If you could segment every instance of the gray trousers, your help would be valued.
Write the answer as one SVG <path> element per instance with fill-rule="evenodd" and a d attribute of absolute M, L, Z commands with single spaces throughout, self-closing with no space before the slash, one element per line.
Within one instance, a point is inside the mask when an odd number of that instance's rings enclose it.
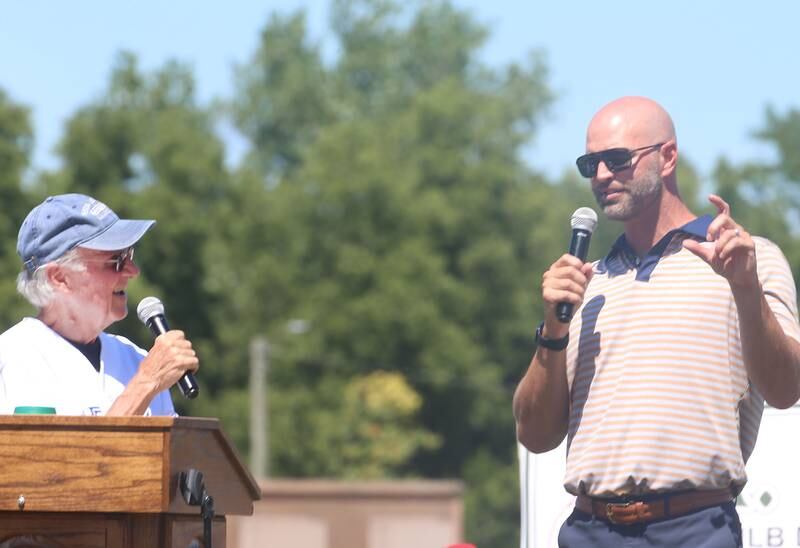
<path fill-rule="evenodd" d="M 559 548 L 734 548 L 742 548 L 742 530 L 734 501 L 720 505 L 704 509 L 682 516 L 644 524 L 624 525 L 613 525 L 576 509 L 563 524 L 559 532 L 558 543 Z"/>

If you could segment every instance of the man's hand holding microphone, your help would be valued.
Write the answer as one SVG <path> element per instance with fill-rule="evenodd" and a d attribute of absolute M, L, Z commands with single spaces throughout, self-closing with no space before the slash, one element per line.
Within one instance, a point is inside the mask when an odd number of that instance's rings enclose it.
<path fill-rule="evenodd" d="M 157 298 L 147 297 L 140 302 L 137 311 L 139 317 L 156 337 L 151 349 L 139 365 L 138 371 L 128 384 L 123 392 L 115 401 L 106 414 L 111 416 L 139 415 L 144 413 L 154 398 L 161 392 L 170 388 L 177 382 L 184 396 L 191 398 L 197 397 L 199 388 L 193 374 L 199 368 L 199 361 L 191 343 L 180 330 L 170 330 L 166 322 L 163 305 Z"/>
<path fill-rule="evenodd" d="M 140 365 L 140 372 L 158 383 L 156 392 L 168 389 L 177 382 L 182 394 L 186 397 L 191 399 L 196 397 L 200 390 L 193 373 L 199 368 L 199 361 L 190 341 L 185 336 L 184 332 L 179 330 L 170 330 L 166 320 L 164 306 L 157 297 L 147 297 L 138 304 L 137 313 L 139 318 L 150 330 L 156 338 L 153 346 L 147 356 Z"/>
<path fill-rule="evenodd" d="M 554 350 L 559 350 L 566 346 L 570 322 L 575 309 L 582 304 L 586 288 L 592 276 L 592 263 L 585 263 L 591 235 L 597 223 L 597 215 L 591 208 L 583 207 L 575 211 L 571 218 L 572 234 L 569 252 L 563 255 L 543 274 L 542 293 L 545 309 L 544 321 L 537 331 L 537 341 L 539 345 Z"/>

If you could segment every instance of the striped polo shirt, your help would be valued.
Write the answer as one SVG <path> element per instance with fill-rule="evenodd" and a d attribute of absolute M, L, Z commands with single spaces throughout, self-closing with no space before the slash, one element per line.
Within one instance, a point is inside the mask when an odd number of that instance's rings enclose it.
<path fill-rule="evenodd" d="M 692 237 L 703 241 L 712 218 L 705 215 L 669 233 L 640 261 L 622 235 L 605 258 L 597 262 L 583 302 L 571 323 L 567 360 L 570 406 L 565 487 L 570 493 L 597 496 L 613 496 L 693 489 L 731 488 L 737 493 L 746 481 L 745 464 L 754 447 L 764 404 L 762 396 L 750 385 L 744 366 L 738 328 L 737 310 L 727 281 L 702 260 L 681 246 L 684 239 Z M 754 236 L 759 277 L 766 299 L 782 328 L 791 337 L 800 341 L 794 280 L 785 257 L 775 243 Z"/>

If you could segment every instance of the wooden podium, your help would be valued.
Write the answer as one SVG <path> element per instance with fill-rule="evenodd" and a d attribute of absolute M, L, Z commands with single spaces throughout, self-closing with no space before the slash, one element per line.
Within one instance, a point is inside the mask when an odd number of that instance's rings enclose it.
<path fill-rule="evenodd" d="M 203 546 L 203 524 L 199 506 L 186 505 L 180 491 L 179 474 L 192 468 L 202 472 L 207 493 L 214 499 L 215 516 L 212 529 L 212 547 L 225 547 L 225 514 L 252 515 L 254 500 L 260 499 L 260 490 L 215 419 L 158 417 L 85 417 L 41 415 L 0 416 L 0 548 L 8 546 L 142 548 L 167 547 L 197 548 Z"/>

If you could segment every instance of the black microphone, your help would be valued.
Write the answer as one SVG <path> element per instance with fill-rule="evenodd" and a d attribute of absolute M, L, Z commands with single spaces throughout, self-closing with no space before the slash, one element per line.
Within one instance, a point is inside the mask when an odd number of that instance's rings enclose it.
<path fill-rule="evenodd" d="M 569 254 L 574 256 L 585 262 L 588 252 L 591 235 L 596 226 L 598 218 L 596 212 L 590 208 L 583 207 L 576 210 L 573 214 L 570 221 L 572 228 L 572 238 L 570 243 Z M 563 323 L 569 323 L 573 314 L 573 303 L 561 302 L 557 304 L 556 313 L 557 319 Z"/>
<path fill-rule="evenodd" d="M 137 313 L 138 317 L 150 330 L 156 337 L 166 332 L 170 329 L 166 321 L 164 307 L 162 303 L 158 298 L 150 296 L 143 299 L 139 304 L 137 308 Z M 191 400 L 199 394 L 199 387 L 192 371 L 186 371 L 177 383 L 183 395 Z"/>

